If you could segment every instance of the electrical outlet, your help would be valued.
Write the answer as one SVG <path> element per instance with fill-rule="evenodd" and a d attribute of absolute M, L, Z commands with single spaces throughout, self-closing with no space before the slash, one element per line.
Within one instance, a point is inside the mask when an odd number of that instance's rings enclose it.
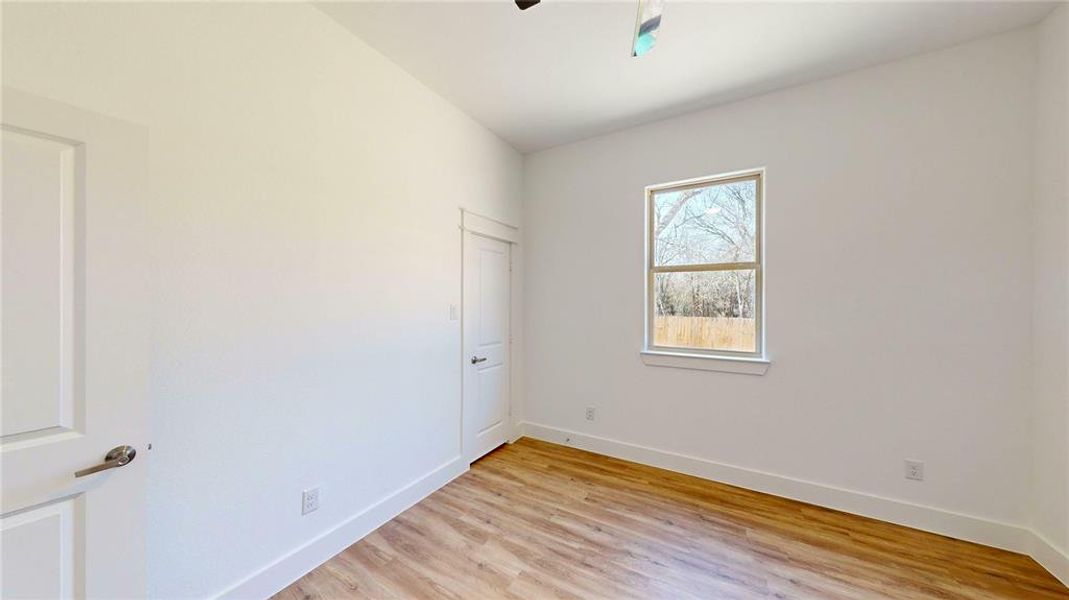
<path fill-rule="evenodd" d="M 302 516 L 317 510 L 319 507 L 320 491 L 318 487 L 306 490 L 304 490 L 302 494 Z"/>
<path fill-rule="evenodd" d="M 906 479 L 920 481 L 924 481 L 924 465 L 923 461 L 907 460 L 905 462 L 905 475 Z"/>
<path fill-rule="evenodd" d="M 594 421 L 596 418 L 596 408 L 589 405 L 586 409 L 585 414 L 586 420 L 590 421 Z"/>

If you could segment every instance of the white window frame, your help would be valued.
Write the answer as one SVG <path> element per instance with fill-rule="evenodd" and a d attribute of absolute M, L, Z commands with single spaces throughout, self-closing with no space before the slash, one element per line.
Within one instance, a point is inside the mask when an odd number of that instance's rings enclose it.
<path fill-rule="evenodd" d="M 711 370 L 722 370 L 755 374 L 763 374 L 768 364 L 765 353 L 764 274 L 764 213 L 765 169 L 754 169 L 645 187 L 646 231 L 646 259 L 645 342 L 642 359 L 649 365 Z M 654 345 L 654 279 L 656 273 L 671 272 L 699 272 L 750 269 L 755 270 L 755 351 L 749 352 L 667 346 Z M 755 216 L 756 220 L 754 261 L 748 262 L 661 266 L 654 265 L 654 195 L 666 191 L 677 191 L 747 180 L 755 180 Z M 703 359 L 720 359 L 716 365 L 704 364 Z M 756 368 L 746 363 L 760 363 Z"/>

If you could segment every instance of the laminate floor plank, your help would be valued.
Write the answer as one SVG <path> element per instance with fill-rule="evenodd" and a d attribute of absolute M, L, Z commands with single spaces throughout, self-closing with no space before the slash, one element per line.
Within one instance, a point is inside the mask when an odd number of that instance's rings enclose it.
<path fill-rule="evenodd" d="M 407 599 L 649 599 L 934 600 L 1069 599 L 1069 590 L 1029 557 L 659 469 L 526 438 L 493 452 L 474 464 L 469 471 L 280 592 L 276 600 Z"/>

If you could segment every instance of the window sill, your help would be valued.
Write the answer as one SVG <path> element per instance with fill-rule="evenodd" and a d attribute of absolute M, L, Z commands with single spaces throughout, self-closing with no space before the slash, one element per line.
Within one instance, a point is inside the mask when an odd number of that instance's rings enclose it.
<path fill-rule="evenodd" d="M 764 375 L 770 366 L 770 361 L 760 358 L 751 358 L 731 357 L 644 350 L 640 352 L 641 361 L 648 366 L 667 367 L 698 370 L 726 372 L 753 375 Z"/>

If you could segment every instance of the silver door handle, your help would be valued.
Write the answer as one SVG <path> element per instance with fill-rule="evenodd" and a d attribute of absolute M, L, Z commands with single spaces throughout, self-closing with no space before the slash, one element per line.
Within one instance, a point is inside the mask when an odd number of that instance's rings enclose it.
<path fill-rule="evenodd" d="M 480 358 L 473 356 L 471 359 L 471 364 L 477 364 L 483 362 L 487 360 L 487 358 L 485 357 Z"/>
<path fill-rule="evenodd" d="M 75 477 L 81 477 L 109 469 L 121 467 L 133 461 L 136 456 L 136 449 L 127 445 L 123 445 L 114 448 L 107 453 L 104 462 L 94 466 L 84 469 L 75 472 Z"/>

